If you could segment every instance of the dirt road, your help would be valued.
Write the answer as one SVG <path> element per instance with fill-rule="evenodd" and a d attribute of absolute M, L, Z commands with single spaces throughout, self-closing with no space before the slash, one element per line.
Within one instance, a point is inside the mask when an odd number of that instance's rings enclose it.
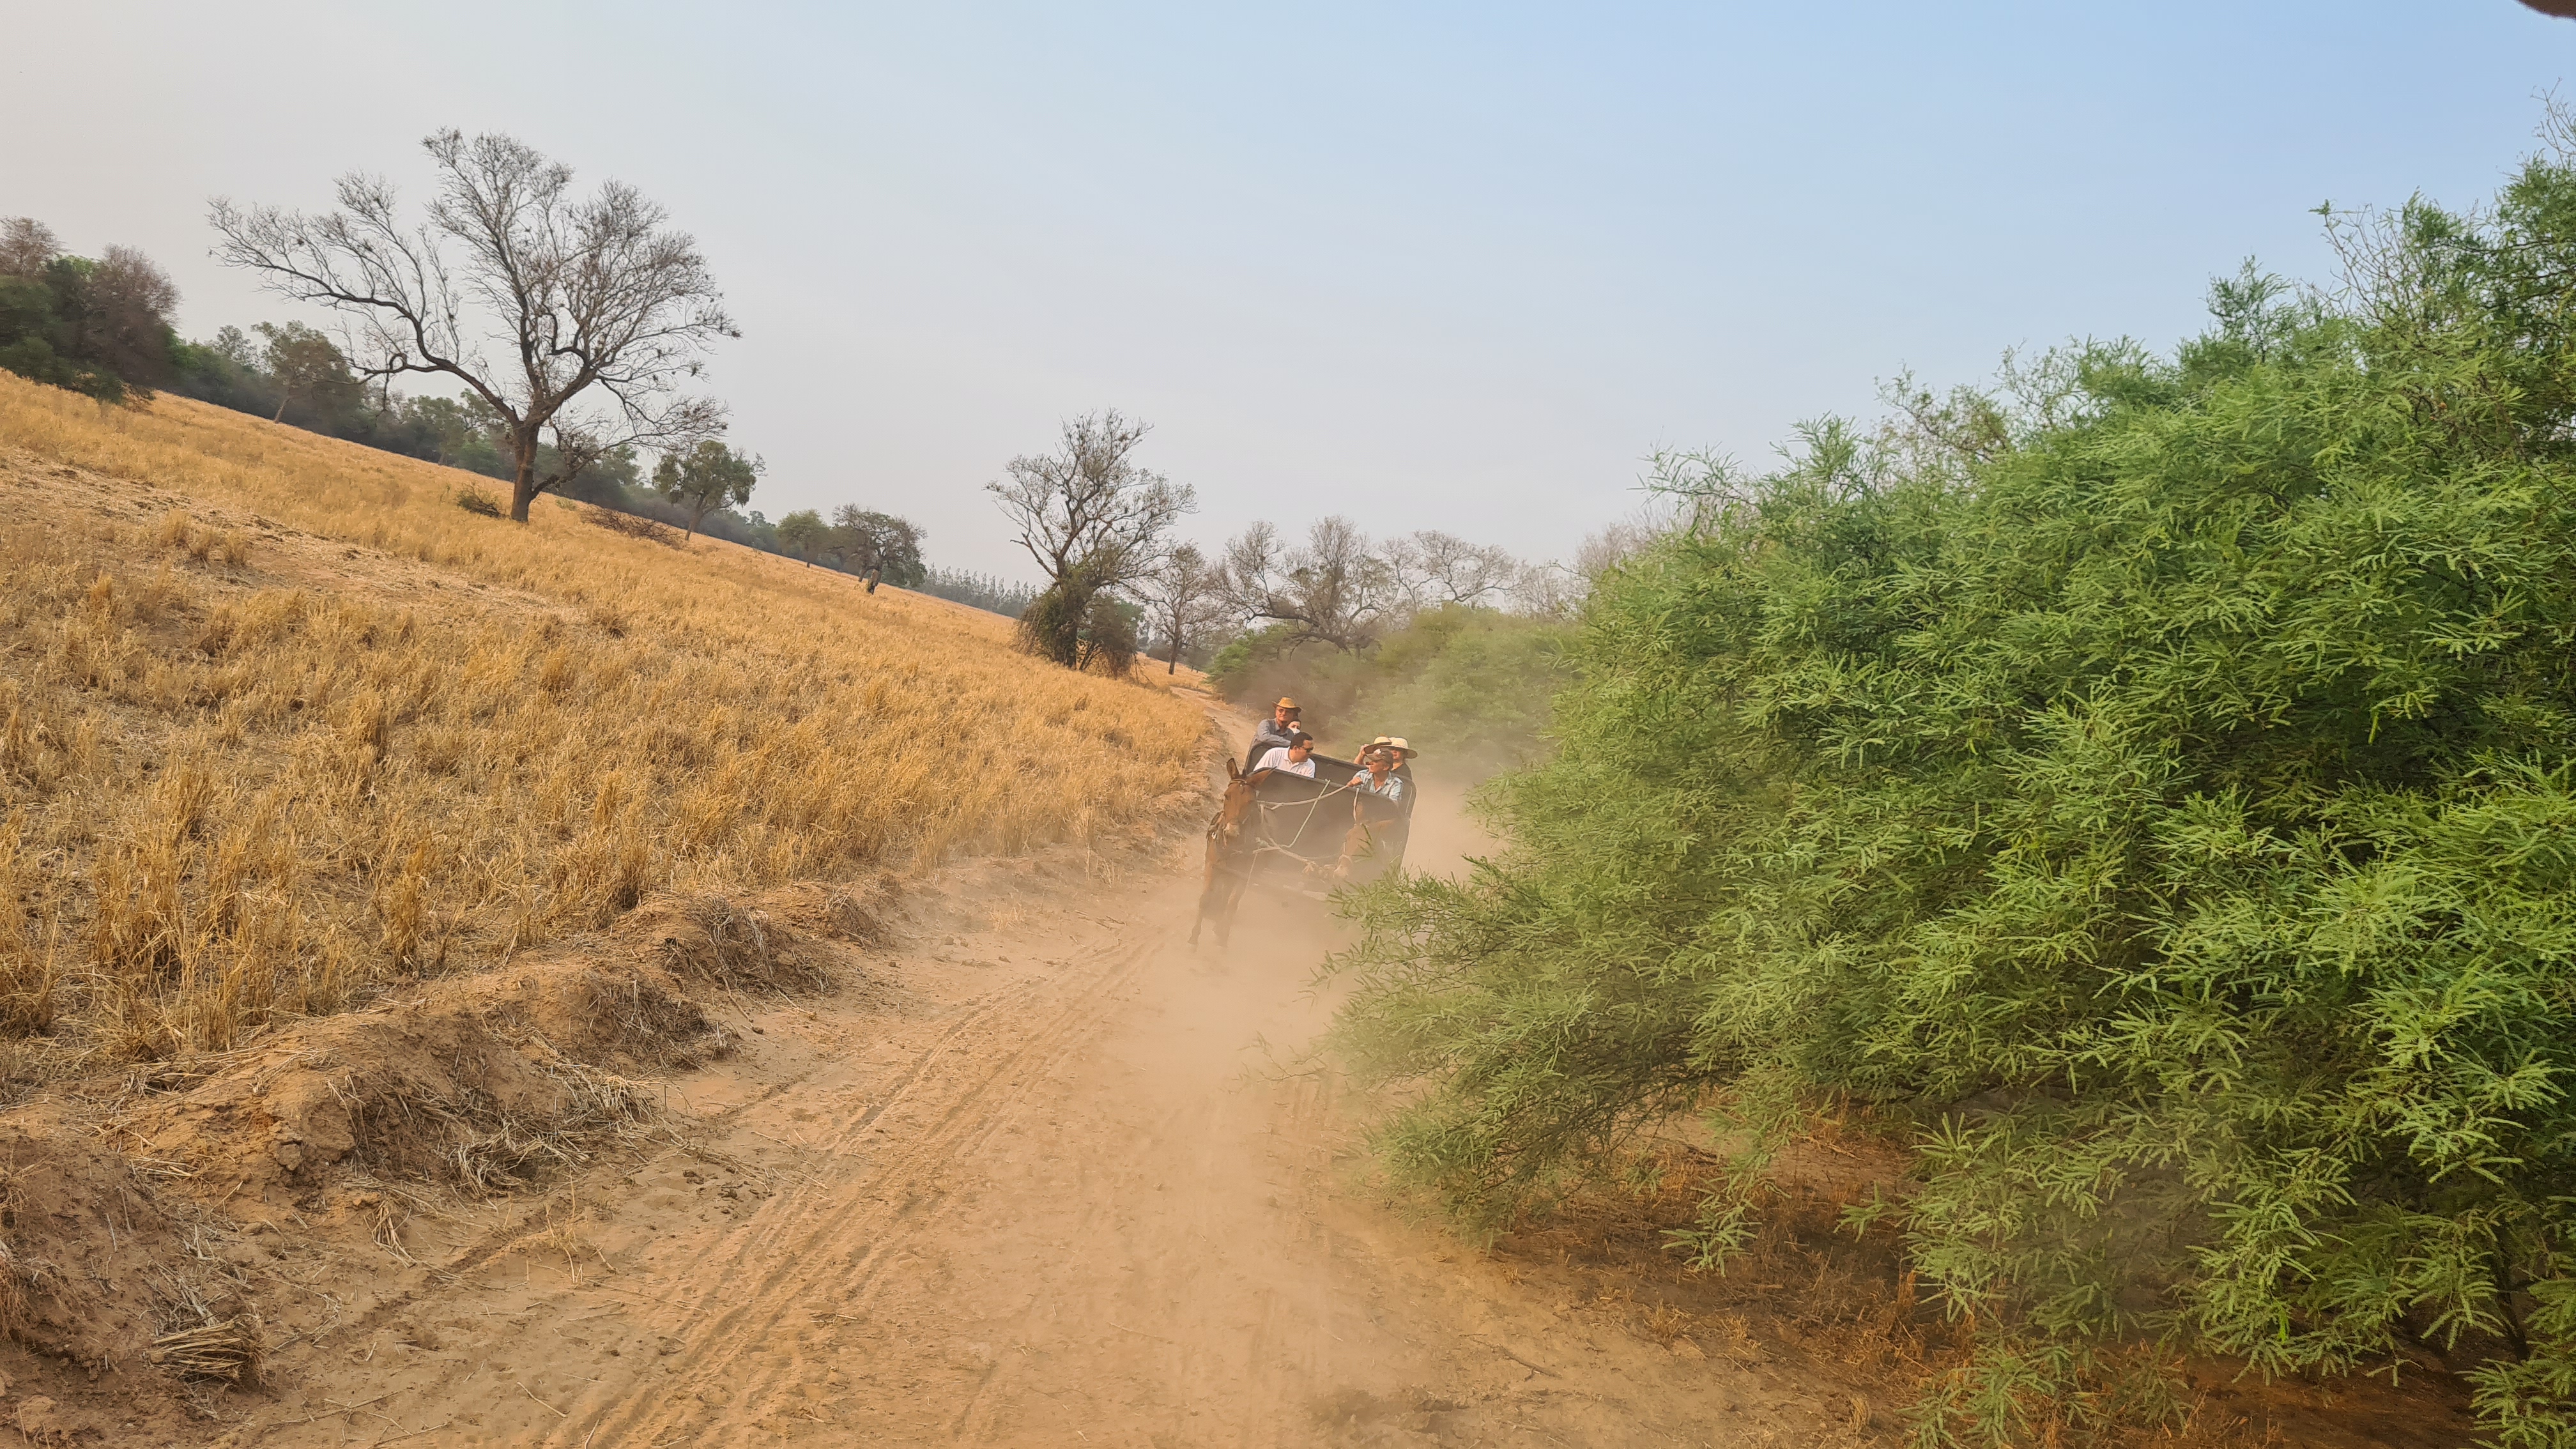
<path fill-rule="evenodd" d="M 1302 1059 L 1328 1012 L 1308 989 L 1330 931 L 1303 902 L 1253 897 L 1224 956 L 1184 945 L 1195 886 L 1176 857 L 1161 871 L 1106 884 L 999 862 L 950 878 L 914 901 L 907 944 L 861 964 L 867 985 L 743 1015 L 749 1047 L 678 1082 L 669 1110 L 690 1127 L 693 1149 L 591 1171 L 507 1231 L 423 1222 L 400 1245 L 424 1265 L 336 1336 L 279 1362 L 280 1405 L 227 1436 L 235 1444 L 826 1445 L 1850 1444 L 1848 1399 L 1828 1406 L 1759 1369 L 1570 1313 L 1562 1281 L 1482 1255 L 1406 1218 L 1374 1194 L 1332 1079 Z M 1416 859 L 1461 843 L 1446 801 L 1426 799 Z"/>

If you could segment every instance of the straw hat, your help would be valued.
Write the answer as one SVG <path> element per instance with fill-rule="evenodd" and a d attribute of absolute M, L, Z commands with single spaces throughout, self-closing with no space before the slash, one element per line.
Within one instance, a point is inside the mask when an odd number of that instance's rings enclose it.
<path fill-rule="evenodd" d="M 1296 713 L 1302 709 L 1292 697 L 1282 696 L 1275 704 L 1274 709 L 1284 708 Z"/>
<path fill-rule="evenodd" d="M 1370 751 L 1383 748 L 1407 757 L 1420 753 L 1411 747 L 1405 737 L 1393 737 L 1382 735 L 1372 740 L 1360 753 L 1364 755 Z"/>

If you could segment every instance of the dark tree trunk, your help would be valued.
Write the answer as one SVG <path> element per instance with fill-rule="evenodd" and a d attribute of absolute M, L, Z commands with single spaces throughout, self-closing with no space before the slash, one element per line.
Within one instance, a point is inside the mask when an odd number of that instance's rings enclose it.
<path fill-rule="evenodd" d="M 536 429 L 530 427 L 512 438 L 516 455 L 510 518 L 523 524 L 529 521 L 529 511 L 536 493 Z"/>

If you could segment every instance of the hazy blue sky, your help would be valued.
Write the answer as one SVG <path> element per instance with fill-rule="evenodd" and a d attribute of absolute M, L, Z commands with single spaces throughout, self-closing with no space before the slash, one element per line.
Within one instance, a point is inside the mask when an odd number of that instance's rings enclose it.
<path fill-rule="evenodd" d="M 75 249 L 137 244 L 174 272 L 189 334 L 288 313 L 207 259 L 206 198 L 325 205 L 332 176 L 362 166 L 422 188 L 421 135 L 439 126 L 508 130 L 580 169 L 636 183 L 703 239 L 747 334 L 716 359 L 739 443 L 770 458 L 764 511 L 855 501 L 916 517 L 937 562 L 1023 574 L 979 485 L 1072 413 L 1112 404 L 1155 423 L 1144 460 L 1201 491 L 1197 536 L 1345 511 L 1383 532 L 1436 526 L 1545 558 L 1632 507 L 1640 457 L 1660 445 L 1713 445 L 1758 461 L 1799 417 L 1870 408 L 1876 381 L 1909 367 L 1930 382 L 1979 378 L 2007 346 L 2123 332 L 2164 346 L 2196 326 L 2205 279 L 2250 255 L 2295 276 L 2326 273 L 2313 206 L 2480 198 L 2528 146 L 2539 103 L 2576 61 L 2576 28 L 2499 0 L 2400 3 L 1637 6 L 851 6 L 450 4 L 78 5 L 13 12 L 0 74 L 0 213 L 42 217 Z"/>

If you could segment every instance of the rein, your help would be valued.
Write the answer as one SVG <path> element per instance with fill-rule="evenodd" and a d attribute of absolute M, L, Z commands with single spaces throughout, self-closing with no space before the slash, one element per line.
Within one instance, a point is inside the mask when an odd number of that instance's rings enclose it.
<path fill-rule="evenodd" d="M 1255 852 L 1272 851 L 1292 854 L 1323 802 L 1344 787 L 1334 787 L 1320 792 L 1307 803 L 1305 814 L 1286 844 L 1256 843 Z M 1265 802 L 1256 798 L 1253 802 L 1256 808 L 1264 812 L 1264 835 L 1270 835 L 1268 814 L 1293 809 L 1293 805 Z"/>
<path fill-rule="evenodd" d="M 1347 786 L 1336 786 L 1322 790 L 1307 803 L 1303 815 L 1285 843 L 1275 843 L 1275 834 L 1270 825 L 1271 818 L 1279 812 L 1294 810 L 1295 805 L 1262 801 L 1257 796 L 1250 802 L 1260 814 L 1261 827 L 1249 850 L 1228 852 L 1234 859 L 1221 867 L 1232 872 L 1249 871 L 1254 858 L 1267 851 L 1295 855 L 1294 847 L 1299 844 L 1325 801 L 1343 792 Z M 1213 841 L 1218 835 L 1220 826 L 1212 824 L 1206 835 Z"/>

